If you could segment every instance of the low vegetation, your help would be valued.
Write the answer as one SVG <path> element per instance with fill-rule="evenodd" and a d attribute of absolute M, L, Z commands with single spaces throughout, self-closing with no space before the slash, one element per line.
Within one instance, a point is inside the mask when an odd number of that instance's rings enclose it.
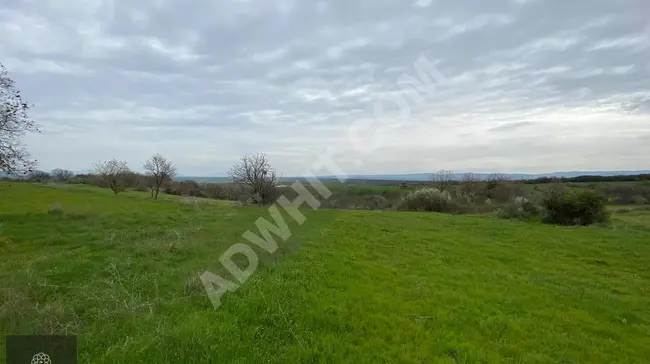
<path fill-rule="evenodd" d="M 452 212 L 456 210 L 450 193 L 444 189 L 427 188 L 418 189 L 409 193 L 404 197 L 400 206 L 402 209 L 414 211 L 441 212 Z"/>
<path fill-rule="evenodd" d="M 588 189 L 571 189 L 562 188 L 551 190 L 542 201 L 542 204 L 546 213 L 545 220 L 552 223 L 567 225 L 592 225 L 590 224 L 605 222 L 607 218 L 606 203 L 607 199 L 596 190 Z"/>
<path fill-rule="evenodd" d="M 0 334 L 77 334 L 79 339 L 79 363 L 238 362 L 292 363 L 303 362 L 411 362 L 642 363 L 649 357 L 650 307 L 648 257 L 650 253 L 650 209 L 613 215 L 609 223 L 579 229 L 543 224 L 538 221 L 502 220 L 494 217 L 393 211 L 303 210 L 307 221 L 300 226 L 287 220 L 292 235 L 273 256 L 258 250 L 261 268 L 236 292 L 225 295 L 220 309 L 214 311 L 197 276 L 206 269 L 225 275 L 217 258 L 262 216 L 268 216 L 268 209 L 254 206 L 237 207 L 233 202 L 162 194 L 156 202 L 147 191 L 128 190 L 115 196 L 111 190 L 92 186 L 0 182 L 0 254 Z"/>
<path fill-rule="evenodd" d="M 583 183 L 579 182 L 530 184 L 525 181 L 513 181 L 495 173 L 482 181 L 469 172 L 459 180 L 450 180 L 451 172 L 440 171 L 429 185 L 400 183 L 396 185 L 342 184 L 327 182 L 333 196 L 321 203 L 323 208 L 363 210 L 403 210 L 469 214 L 493 213 L 502 218 L 526 219 L 541 218 L 550 223 L 584 225 L 606 221 L 605 205 L 646 205 L 650 200 L 650 181 Z M 175 169 L 172 163 L 160 155 L 156 155 L 145 163 L 147 173 L 130 172 L 125 162 L 113 161 L 104 162 L 99 174 L 92 174 L 71 176 L 71 172 L 58 169 L 49 173 L 38 171 L 30 172 L 28 181 L 46 183 L 50 182 L 93 185 L 111 189 L 116 194 L 130 189 L 138 191 L 149 191 L 153 199 L 157 198 L 160 192 L 171 195 L 234 201 L 244 204 L 270 204 L 280 195 L 292 195 L 291 180 L 279 181 L 264 154 L 244 157 L 231 171 L 232 181 L 228 183 L 201 183 L 190 180 L 174 181 Z M 117 171 L 110 171 L 108 166 L 117 166 Z M 569 191 L 559 195 L 555 191 Z"/>
<path fill-rule="evenodd" d="M 497 214 L 500 218 L 509 219 L 529 219 L 534 218 L 538 216 L 540 211 L 539 207 L 532 201 L 524 197 L 515 197 L 512 202 L 503 205 L 497 208 Z"/>

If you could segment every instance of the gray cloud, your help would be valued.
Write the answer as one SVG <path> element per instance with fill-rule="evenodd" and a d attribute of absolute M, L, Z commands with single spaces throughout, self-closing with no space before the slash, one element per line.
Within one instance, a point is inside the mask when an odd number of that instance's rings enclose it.
<path fill-rule="evenodd" d="M 535 123 L 531 121 L 523 121 L 521 122 L 517 122 L 507 123 L 497 126 L 490 128 L 489 130 L 493 132 L 498 132 L 514 130 L 528 126 L 534 125 Z"/>
<path fill-rule="evenodd" d="M 644 141 L 650 133 L 650 94 L 646 82 L 650 73 L 650 28 L 644 15 L 650 8 L 645 0 L 593 1 L 588 4 L 555 0 L 466 0 L 449 2 L 431 0 L 283 1 L 242 0 L 198 1 L 189 5 L 168 0 L 10 1 L 0 4 L 0 58 L 34 107 L 33 114 L 45 133 L 27 137 L 28 147 L 44 168 L 88 169 L 95 160 L 117 157 L 128 160 L 136 170 L 147 156 L 159 151 L 175 160 L 184 175 L 224 173 L 244 152 L 267 152 L 283 175 L 301 174 L 328 147 L 338 152 L 337 162 L 351 173 L 423 172 L 440 168 L 537 172 L 570 169 L 639 169 L 650 148 Z M 416 94 L 404 94 L 404 77 L 423 80 L 419 60 L 424 58 L 444 75 L 446 81 Z M 385 112 L 377 119 L 377 104 Z"/>

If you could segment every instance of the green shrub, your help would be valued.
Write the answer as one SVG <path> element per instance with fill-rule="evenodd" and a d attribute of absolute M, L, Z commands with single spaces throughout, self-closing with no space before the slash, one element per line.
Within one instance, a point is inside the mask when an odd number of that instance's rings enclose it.
<path fill-rule="evenodd" d="M 516 197 L 509 203 L 498 208 L 497 210 L 497 214 L 500 218 L 509 219 L 529 219 L 538 215 L 539 214 L 539 210 L 535 203 L 523 197 Z"/>
<path fill-rule="evenodd" d="M 404 210 L 417 211 L 440 212 L 451 212 L 455 211 L 455 205 L 453 202 L 451 195 L 448 191 L 442 191 L 432 188 L 422 188 L 408 193 L 402 200 L 399 207 Z"/>
<path fill-rule="evenodd" d="M 546 214 L 545 221 L 550 223 L 566 225 L 589 225 L 607 220 L 606 203 L 607 199 L 595 190 L 591 189 L 551 189 L 543 199 L 542 204 Z"/>
<path fill-rule="evenodd" d="M 605 195 L 609 197 L 612 203 L 619 205 L 625 205 L 638 204 L 642 205 L 650 201 L 650 188 L 642 183 L 637 183 L 629 182 L 631 183 L 611 184 L 601 184 L 596 186 L 596 188 Z"/>

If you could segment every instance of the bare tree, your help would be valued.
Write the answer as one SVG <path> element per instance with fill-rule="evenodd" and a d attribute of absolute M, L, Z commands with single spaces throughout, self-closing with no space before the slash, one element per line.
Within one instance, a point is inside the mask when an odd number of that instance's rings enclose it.
<path fill-rule="evenodd" d="M 431 180 L 433 185 L 438 189 L 442 191 L 449 190 L 449 189 L 453 183 L 454 179 L 454 173 L 449 170 L 440 170 L 430 176 L 430 180 Z"/>
<path fill-rule="evenodd" d="M 32 171 L 36 163 L 30 156 L 23 145 L 20 140 L 27 132 L 38 132 L 36 124 L 28 117 L 29 105 L 23 101 L 19 90 L 15 88 L 14 82 L 8 75 L 4 67 L 0 62 L 0 172 L 15 175 Z"/>
<path fill-rule="evenodd" d="M 499 173 L 493 173 L 487 176 L 486 190 L 486 194 L 488 198 L 492 198 L 504 200 L 508 200 L 510 198 L 511 192 L 508 187 L 510 179 L 507 175 Z"/>
<path fill-rule="evenodd" d="M 507 175 L 499 173 L 493 173 L 489 175 L 488 175 L 486 179 L 487 179 L 487 188 L 490 190 L 495 188 L 499 185 L 508 181 L 509 179 Z"/>
<path fill-rule="evenodd" d="M 67 182 L 74 178 L 75 174 L 75 173 L 69 170 L 66 170 L 57 168 L 57 169 L 52 170 L 51 173 L 52 178 L 56 181 L 63 182 Z"/>
<path fill-rule="evenodd" d="M 151 198 L 157 199 L 161 185 L 165 182 L 172 179 L 176 174 L 176 169 L 171 162 L 161 155 L 160 154 L 156 154 L 144 163 L 144 169 L 148 172 L 151 184 Z"/>
<path fill-rule="evenodd" d="M 130 172 L 127 165 L 127 161 L 119 161 L 114 159 L 107 161 L 103 162 L 99 162 L 94 165 L 95 172 L 101 176 L 105 180 L 109 187 L 114 193 L 116 195 L 120 192 L 120 188 L 119 181 L 122 175 L 126 173 Z"/>
<path fill-rule="evenodd" d="M 500 182 L 509 181 L 510 179 L 506 174 L 500 173 L 492 173 L 487 176 L 487 180 L 490 181 L 495 181 Z"/>
<path fill-rule="evenodd" d="M 251 197 L 254 203 L 261 204 L 265 204 L 272 203 L 276 195 L 276 187 L 278 183 L 275 170 L 270 166 L 267 155 L 260 153 L 258 154 L 242 156 L 240 163 L 232 167 L 229 174 L 234 183 L 248 185 L 251 189 Z"/>
<path fill-rule="evenodd" d="M 461 178 L 459 189 L 461 194 L 470 201 L 473 201 L 479 194 L 481 188 L 480 185 L 480 180 L 476 174 L 470 172 L 464 174 Z"/>
<path fill-rule="evenodd" d="M 38 182 L 42 183 L 46 183 L 50 180 L 52 176 L 47 172 L 39 170 L 33 170 L 27 173 L 27 179 Z"/>

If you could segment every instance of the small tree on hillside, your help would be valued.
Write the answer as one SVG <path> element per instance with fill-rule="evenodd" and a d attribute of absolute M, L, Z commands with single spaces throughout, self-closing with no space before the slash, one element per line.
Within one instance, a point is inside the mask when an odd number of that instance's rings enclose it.
<path fill-rule="evenodd" d="M 63 182 L 68 182 L 72 180 L 75 176 L 74 172 L 67 170 L 57 168 L 57 169 L 52 170 L 51 173 L 52 178 L 56 181 Z"/>
<path fill-rule="evenodd" d="M 464 198 L 468 199 L 470 202 L 475 200 L 479 194 L 481 188 L 480 183 L 480 179 L 473 173 L 469 172 L 464 174 L 461 178 L 460 185 L 459 189 Z"/>
<path fill-rule="evenodd" d="M 142 174 L 128 170 L 119 174 L 118 179 L 119 186 L 123 188 L 130 188 L 137 189 L 141 187 L 141 180 L 145 180 L 148 178 Z M 142 184 L 146 187 L 147 183 L 146 182 Z"/>
<path fill-rule="evenodd" d="M 499 185 L 500 184 L 505 183 L 510 180 L 508 176 L 504 174 L 500 173 L 493 173 L 489 175 L 488 175 L 486 179 L 487 179 L 488 189 L 492 189 Z"/>
<path fill-rule="evenodd" d="M 229 174 L 234 183 L 248 185 L 251 189 L 251 197 L 254 203 L 259 204 L 271 204 L 276 196 L 276 188 L 278 181 L 275 170 L 269 164 L 268 158 L 265 154 L 261 153 L 260 154 L 248 155 L 243 156 L 240 163 L 232 167 Z"/>
<path fill-rule="evenodd" d="M 171 162 L 161 155 L 157 153 L 144 163 L 144 168 L 148 173 L 150 179 L 151 193 L 151 198 L 157 199 L 160 188 L 164 182 L 172 179 L 176 174 L 176 169 Z"/>
<path fill-rule="evenodd" d="M 434 187 L 441 191 L 445 191 L 449 190 L 454 180 L 454 173 L 449 170 L 439 170 L 439 171 L 431 175 L 430 178 Z"/>
<path fill-rule="evenodd" d="M 486 179 L 486 196 L 489 198 L 499 198 L 503 199 L 506 194 L 505 199 L 509 199 L 509 195 L 508 191 L 503 191 L 507 188 L 504 186 L 508 183 L 509 179 L 505 174 L 497 173 L 493 173 L 488 175 Z"/>
<path fill-rule="evenodd" d="M 29 105 L 23 101 L 19 91 L 15 87 L 14 82 L 8 75 L 4 67 L 0 62 L 0 172 L 2 172 L 13 175 L 25 173 L 33 170 L 36 162 L 31 159 L 20 139 L 28 132 L 38 132 L 36 124 L 28 117 Z"/>
<path fill-rule="evenodd" d="M 119 161 L 114 159 L 107 161 L 103 162 L 99 162 L 94 165 L 95 172 L 101 176 L 105 181 L 110 189 L 117 195 L 120 191 L 119 181 L 121 176 L 126 173 L 130 172 L 127 165 L 127 161 Z"/>

